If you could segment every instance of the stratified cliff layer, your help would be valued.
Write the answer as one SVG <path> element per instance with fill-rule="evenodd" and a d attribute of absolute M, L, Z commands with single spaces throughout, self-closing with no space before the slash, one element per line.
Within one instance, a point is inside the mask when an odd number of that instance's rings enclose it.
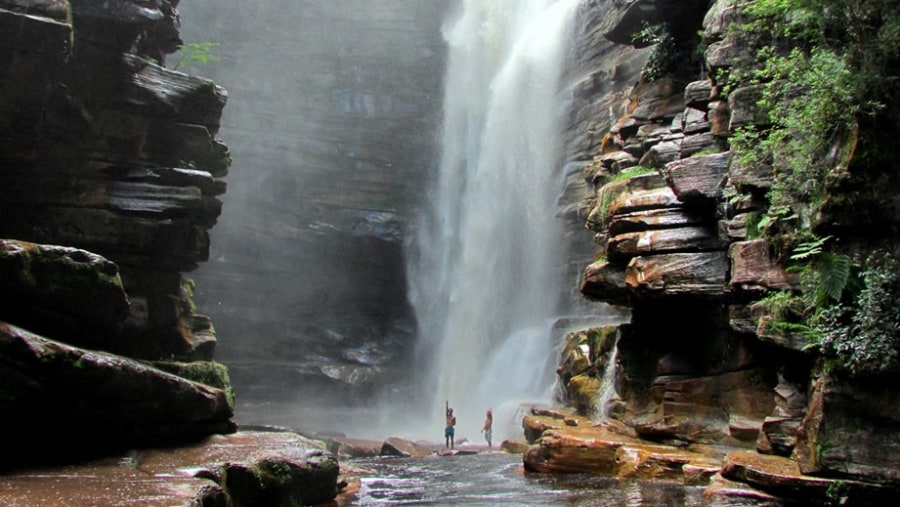
<path fill-rule="evenodd" d="M 208 258 L 209 231 L 219 215 L 230 158 L 228 150 L 216 137 L 227 93 L 212 81 L 167 69 L 162 59 L 179 46 L 177 1 L 1 0 L 0 5 L 0 239 L 0 276 L 0 426 L 8 449 L 30 446 L 22 455 L 36 461 L 65 454 L 64 450 L 164 442 L 233 429 L 230 388 L 224 367 L 211 362 L 216 337 L 209 319 L 193 312 L 193 283 L 182 276 Z M 10 450 L 3 459 L 16 459 Z"/>

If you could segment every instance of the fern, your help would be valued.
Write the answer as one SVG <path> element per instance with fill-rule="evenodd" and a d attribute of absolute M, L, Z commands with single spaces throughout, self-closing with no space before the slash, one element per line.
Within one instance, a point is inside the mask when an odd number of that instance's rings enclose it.
<path fill-rule="evenodd" d="M 849 256 L 837 254 L 826 253 L 820 255 L 816 263 L 818 270 L 817 299 L 820 306 L 828 299 L 838 303 L 841 299 L 844 291 L 848 284 L 853 266 L 853 262 Z"/>
<path fill-rule="evenodd" d="M 792 255 L 790 257 L 791 260 L 804 260 L 818 255 L 822 253 L 824 245 L 827 241 L 833 238 L 833 236 L 825 236 L 827 237 L 820 238 L 810 242 L 801 243 L 801 244 L 794 248 Z"/>

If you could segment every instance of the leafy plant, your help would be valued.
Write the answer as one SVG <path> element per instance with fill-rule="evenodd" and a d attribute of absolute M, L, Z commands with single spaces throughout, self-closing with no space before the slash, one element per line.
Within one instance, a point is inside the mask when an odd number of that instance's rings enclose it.
<path fill-rule="evenodd" d="M 820 332 L 820 339 L 815 345 L 823 352 L 839 359 L 841 366 L 852 374 L 861 375 L 900 370 L 900 308 L 896 303 L 900 297 L 900 262 L 881 250 L 870 255 L 858 276 L 861 288 L 850 301 L 829 307 L 822 311 L 815 322 Z"/>
<path fill-rule="evenodd" d="M 182 45 L 179 49 L 180 57 L 173 68 L 177 70 L 181 69 L 183 65 L 188 65 L 196 63 L 201 64 L 205 64 L 211 62 L 220 61 L 216 55 L 212 54 L 212 50 L 221 44 L 214 42 L 204 42 L 202 43 L 187 43 Z"/>
<path fill-rule="evenodd" d="M 690 47 L 685 46 L 690 42 L 696 42 L 700 41 L 700 36 L 696 36 L 696 41 L 678 41 L 672 34 L 671 29 L 667 23 L 661 23 L 653 25 L 644 22 L 642 29 L 632 37 L 632 44 L 638 48 L 650 46 L 654 47 L 648 58 L 642 73 L 644 80 L 653 81 L 671 74 L 685 74 L 694 69 L 693 63 L 703 54 L 696 51 L 696 44 Z"/>
<path fill-rule="evenodd" d="M 755 226 L 779 254 L 780 260 L 795 264 L 791 269 L 800 272 L 801 292 L 774 293 L 762 301 L 770 325 L 785 332 L 800 333 L 837 368 L 858 376 L 900 369 L 900 310 L 893 309 L 900 295 L 900 263 L 883 251 L 856 260 L 837 250 L 837 237 L 816 235 L 829 224 L 827 206 L 847 206 L 848 199 L 835 199 L 831 194 L 851 177 L 861 186 L 872 185 L 865 177 L 898 178 L 887 172 L 889 156 L 900 128 L 900 117 L 895 98 L 900 92 L 900 4 L 894 0 L 758 0 L 746 4 L 744 22 L 730 34 L 759 46 L 756 67 L 739 66 L 716 78 L 725 78 L 725 94 L 750 85 L 760 94 L 755 106 L 765 113 L 765 124 L 738 128 L 729 139 L 735 162 L 769 166 L 775 178 L 766 197 L 769 207 Z"/>

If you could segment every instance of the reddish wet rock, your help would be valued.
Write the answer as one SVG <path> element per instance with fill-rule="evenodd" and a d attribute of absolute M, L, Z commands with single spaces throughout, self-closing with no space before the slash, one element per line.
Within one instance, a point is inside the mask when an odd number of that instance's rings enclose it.
<path fill-rule="evenodd" d="M 241 505 L 269 505 L 268 498 L 278 502 L 293 499 L 304 506 L 333 500 L 338 492 L 338 463 L 326 450 L 323 443 L 285 432 L 240 432 L 232 435 L 215 435 L 195 444 L 176 448 L 136 450 L 116 456 L 80 464 L 15 471 L 0 477 L 0 505 L 7 507 L 30 507 L 38 505 L 95 506 L 129 506 L 164 507 L 206 505 L 212 506 Z M 271 472 L 272 484 L 261 483 L 256 490 L 239 489 L 230 481 L 226 484 L 225 475 L 233 475 L 238 468 L 254 473 Z M 265 479 L 266 473 L 256 474 Z"/>

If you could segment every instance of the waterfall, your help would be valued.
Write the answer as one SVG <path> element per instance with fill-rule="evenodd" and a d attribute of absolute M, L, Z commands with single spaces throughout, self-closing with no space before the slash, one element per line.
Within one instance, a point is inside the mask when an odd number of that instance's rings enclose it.
<path fill-rule="evenodd" d="M 597 406 L 596 422 L 600 422 L 609 417 L 609 404 L 617 394 L 615 388 L 615 381 L 616 365 L 618 353 L 618 345 L 616 342 L 610 352 L 604 373 L 601 379 L 600 391 L 598 395 Z"/>
<path fill-rule="evenodd" d="M 507 414 L 514 414 L 519 401 L 548 401 L 554 380 L 553 325 L 564 312 L 561 298 L 566 280 L 558 274 L 564 261 L 562 227 L 555 208 L 563 186 L 561 129 L 569 97 L 560 83 L 578 0 L 465 0 L 453 20 L 443 27 L 449 51 L 445 87 L 441 165 L 409 255 L 410 299 L 416 311 L 420 338 L 416 378 L 418 388 L 427 398 L 428 424 L 441 427 L 445 400 L 455 408 L 460 421 L 456 435 L 476 439 L 486 408 L 495 409 L 495 438 L 504 436 L 496 423 Z"/>

